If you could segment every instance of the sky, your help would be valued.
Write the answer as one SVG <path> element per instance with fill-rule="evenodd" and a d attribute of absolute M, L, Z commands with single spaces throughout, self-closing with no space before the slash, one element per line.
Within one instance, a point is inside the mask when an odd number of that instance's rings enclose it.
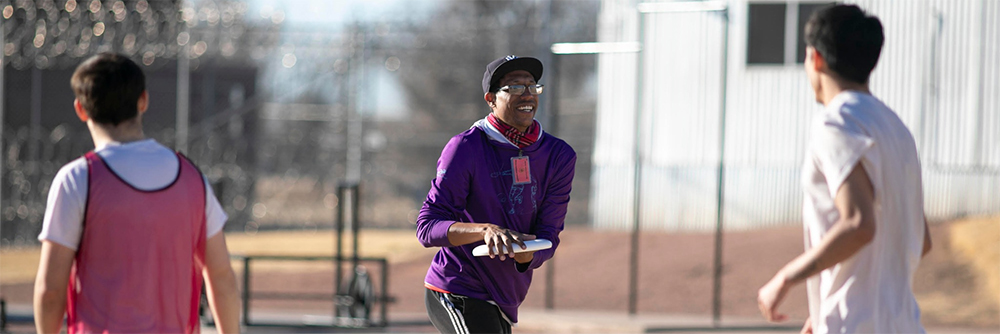
<path fill-rule="evenodd" d="M 266 14 L 273 11 L 279 11 L 283 12 L 287 24 L 295 26 L 328 26 L 334 28 L 350 23 L 356 20 L 376 20 L 389 15 L 406 15 L 413 19 L 419 19 L 425 17 L 440 5 L 444 1 L 424 0 L 412 0 L 408 1 L 400 0 L 250 0 L 250 13 Z"/>
<path fill-rule="evenodd" d="M 444 1 L 422 0 L 284 0 L 249 0 L 248 19 L 280 21 L 284 29 L 299 31 L 327 31 L 334 33 L 357 21 L 383 21 L 387 18 L 418 21 L 430 15 Z M 400 82 L 394 72 L 400 65 L 390 71 L 388 60 L 384 68 L 370 68 L 367 72 L 366 91 L 360 92 L 362 100 L 359 111 L 373 117 L 397 119 L 405 117 L 407 110 L 406 97 Z M 281 66 L 274 64 L 266 64 L 264 70 L 273 72 L 262 76 L 264 85 L 273 84 L 280 90 L 285 83 L 306 84 L 305 82 L 296 82 L 296 78 L 301 77 L 293 67 L 306 61 L 322 61 L 315 59 L 304 59 L 294 60 L 286 55 L 275 60 L 282 61 Z"/>

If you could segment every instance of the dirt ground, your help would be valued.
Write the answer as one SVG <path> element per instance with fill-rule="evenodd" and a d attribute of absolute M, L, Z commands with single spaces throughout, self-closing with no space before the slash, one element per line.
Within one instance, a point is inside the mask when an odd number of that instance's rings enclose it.
<path fill-rule="evenodd" d="M 554 308 L 559 309 L 606 310 L 625 312 L 628 308 L 628 234 L 569 229 L 561 235 L 562 243 L 552 263 L 548 263 L 535 273 L 534 282 L 523 307 L 544 308 L 545 284 L 545 271 L 554 268 Z M 704 234 L 645 233 L 640 237 L 638 312 L 643 313 L 711 314 L 713 236 Z M 955 258 L 949 242 L 947 223 L 930 228 L 936 247 L 922 262 L 914 278 L 914 290 L 923 310 L 923 319 L 926 326 L 952 326 L 996 328 L 1000 325 L 996 300 L 999 296 L 991 297 L 981 289 L 969 265 Z M 759 317 L 755 293 L 779 268 L 803 250 L 801 228 L 791 227 L 750 232 L 727 233 L 724 238 L 721 310 L 723 317 Z M 394 266 L 389 291 L 399 299 L 389 311 L 423 311 L 422 279 L 426 271 L 428 260 L 416 260 Z M 795 321 L 807 318 L 805 287 L 799 286 L 790 292 L 781 309 Z M 621 246 L 603 250 L 593 245 L 607 243 Z"/>
<path fill-rule="evenodd" d="M 534 272 L 534 283 L 522 308 L 543 308 L 544 304 L 546 270 L 554 270 L 554 305 L 556 309 L 595 310 L 625 312 L 628 307 L 628 243 L 630 235 L 624 232 L 600 232 L 587 229 L 569 228 L 561 236 L 562 242 L 553 261 Z M 638 311 L 642 313 L 689 314 L 711 314 L 713 237 L 709 234 L 644 233 L 640 238 Z M 925 326 L 951 326 L 997 328 L 1000 324 L 997 296 L 990 297 L 978 282 L 970 264 L 956 257 L 949 240 L 949 223 L 932 225 L 935 250 L 922 261 L 914 280 L 914 289 L 922 308 Z M 803 250 L 801 227 L 788 227 L 749 232 L 728 233 L 724 235 L 724 260 L 721 305 L 722 317 L 758 317 L 755 292 L 784 264 Z M 396 300 L 389 307 L 390 321 L 395 314 L 420 315 L 424 310 L 422 281 L 433 252 L 416 252 L 389 264 L 388 291 Z M 253 293 L 272 292 L 328 293 L 333 291 L 332 266 L 315 269 L 301 267 L 288 270 L 262 270 L 253 274 L 250 282 Z M 255 310 L 292 310 L 328 314 L 332 309 L 329 302 L 289 302 L 258 300 L 250 305 Z M 804 286 L 797 286 L 789 295 L 780 309 L 788 313 L 793 321 L 800 321 L 807 316 Z M 30 305 L 31 283 L 0 284 L 0 295 L 9 303 Z M 368 266 L 376 284 L 381 284 L 378 266 Z M 241 268 L 236 266 L 237 274 L 241 275 Z"/>
<path fill-rule="evenodd" d="M 568 229 L 561 234 L 562 242 L 553 261 L 534 273 L 534 283 L 522 308 L 544 308 L 546 270 L 554 270 L 554 308 L 559 309 L 614 311 L 625 312 L 628 308 L 628 233 L 599 232 L 585 229 Z M 713 235 L 707 234 L 644 233 L 640 238 L 638 312 L 645 313 L 688 314 L 711 314 Z M 993 328 L 1000 326 L 999 309 L 979 287 L 970 265 L 956 258 L 949 243 L 947 223 L 931 227 L 936 249 L 922 261 L 914 280 L 914 289 L 923 312 L 925 326 L 951 326 Z M 727 233 L 724 237 L 724 258 L 721 306 L 723 317 L 757 317 L 756 292 L 778 269 L 803 250 L 801 228 L 789 227 L 750 232 Z M 390 265 L 389 292 L 397 300 L 389 308 L 389 314 L 420 314 L 424 312 L 423 278 L 432 255 L 428 253 L 410 260 Z M 280 291 L 311 291 L 332 292 L 332 274 L 329 269 L 300 275 L 269 273 L 255 277 L 251 284 L 255 290 L 275 291 L 264 287 L 283 287 Z M 796 323 L 807 318 L 805 288 L 799 285 L 788 296 L 781 308 Z M 332 311 L 328 303 L 257 301 L 251 307 L 263 309 L 295 309 L 324 313 Z M 595 247 L 599 244 L 619 245 L 611 248 Z M 379 275 L 377 268 L 370 268 L 373 275 Z"/>

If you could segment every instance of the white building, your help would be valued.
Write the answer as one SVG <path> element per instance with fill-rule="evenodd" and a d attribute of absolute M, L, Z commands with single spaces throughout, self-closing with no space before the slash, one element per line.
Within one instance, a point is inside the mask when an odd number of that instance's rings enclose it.
<path fill-rule="evenodd" d="M 720 144 L 720 114 L 725 111 L 723 224 L 728 231 L 800 223 L 802 199 L 799 177 L 807 138 L 806 125 L 812 113 L 819 111 L 801 65 L 804 47 L 801 31 L 810 11 L 829 1 L 717 1 L 727 9 L 721 12 L 638 13 L 656 9 L 637 0 L 604 0 L 599 20 L 598 42 L 642 42 L 642 54 L 605 54 L 599 56 L 599 90 L 590 208 L 595 228 L 628 229 L 633 225 L 635 134 L 638 128 L 640 165 L 640 223 L 643 230 L 684 231 L 709 231 L 716 227 Z M 881 19 L 887 36 L 881 59 L 870 80 L 873 93 L 897 112 L 916 138 L 924 173 L 925 208 L 930 220 L 1000 212 L 1000 0 L 870 0 L 853 2 Z M 636 99 L 642 100 L 639 127 L 635 126 Z M 641 93 L 634 90 L 640 80 Z M 637 67 L 637 56 L 644 62 Z"/>

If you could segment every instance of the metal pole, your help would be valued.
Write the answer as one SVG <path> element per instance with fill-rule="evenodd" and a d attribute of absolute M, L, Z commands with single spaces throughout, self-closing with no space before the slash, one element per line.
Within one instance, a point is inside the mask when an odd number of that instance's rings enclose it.
<path fill-rule="evenodd" d="M 336 223 L 336 231 L 335 235 L 336 241 L 335 268 L 335 290 L 337 295 L 342 294 L 341 288 L 342 278 L 342 263 L 343 259 L 342 255 L 343 249 L 342 245 L 343 237 L 342 239 L 344 222 L 344 206 L 345 202 L 344 197 L 344 185 L 338 185 L 337 191 L 338 201 Z M 335 298 L 334 316 L 337 317 L 337 298 Z"/>
<path fill-rule="evenodd" d="M 724 21 L 722 60 L 723 64 L 723 70 L 720 113 L 720 152 L 717 203 L 717 224 L 715 246 L 715 259 L 713 289 L 713 321 L 718 326 L 719 312 L 719 293 L 721 286 L 719 281 L 721 273 L 721 243 L 723 184 L 723 164 L 725 136 L 726 85 L 728 68 L 728 4 L 724 1 L 679 1 L 675 2 L 663 2 L 641 3 L 636 6 L 640 14 L 638 29 L 639 44 L 644 43 L 644 25 L 643 14 L 654 13 L 705 12 L 718 11 L 722 13 Z M 636 96 L 637 110 L 635 127 L 636 147 L 635 193 L 634 210 L 635 220 L 632 238 L 632 253 L 630 273 L 630 313 L 634 313 L 637 293 L 639 217 L 639 189 L 641 177 L 639 141 L 639 125 L 640 117 L 639 113 L 642 109 L 641 100 L 642 82 L 642 55 L 641 50 L 638 57 L 637 72 L 637 91 Z"/>
<path fill-rule="evenodd" d="M 43 81 L 42 70 L 37 67 L 32 67 L 30 114 L 30 135 L 28 143 L 28 156 L 30 163 L 28 168 L 30 173 L 34 174 L 39 165 L 40 156 L 41 132 L 42 104 L 42 91 L 43 87 L 42 82 Z"/>
<path fill-rule="evenodd" d="M 643 53 L 641 49 L 637 54 L 636 61 L 636 80 L 634 130 L 634 175 L 633 198 L 633 225 L 630 244 L 628 302 L 628 313 L 633 315 L 637 313 L 638 283 L 638 264 L 640 220 L 641 211 L 640 210 L 642 155 L 640 143 L 641 138 L 640 131 L 641 118 L 643 106 L 642 101 L 643 79 Z M 640 12 L 638 16 L 638 41 L 641 46 L 644 42 L 644 14 Z"/>
<path fill-rule="evenodd" d="M 5 88 L 5 74 L 6 62 L 7 60 L 4 55 L 4 52 L 0 52 L 0 156 L 5 152 L 5 144 L 3 135 L 5 126 L 5 107 L 6 101 L 4 92 Z M 0 161 L 0 189 L 3 189 L 4 169 L 4 164 Z M 0 45 L 5 45 L 5 33 L 0 33 Z M 0 191 L 0 203 L 4 203 L 3 196 L 3 191 Z M 2 205 L 0 205 L 0 209 L 2 209 Z M 5 159 L 0 159 L 1 161 Z"/>
<path fill-rule="evenodd" d="M 204 118 L 208 119 L 215 115 L 217 107 L 216 103 L 217 79 L 217 66 L 206 66 L 200 81 L 202 82 L 201 101 L 202 109 L 204 114 Z M 195 131 L 197 137 L 197 128 Z"/>
<path fill-rule="evenodd" d="M 190 39 L 182 48 L 178 56 L 177 69 L 177 94 L 176 98 L 177 102 L 176 125 L 175 130 L 175 149 L 186 154 L 188 147 L 188 137 L 190 104 L 190 61 L 189 57 L 190 43 Z"/>
<path fill-rule="evenodd" d="M 361 178 L 362 170 L 363 131 L 361 90 L 365 88 L 365 69 L 364 71 L 366 42 L 367 34 L 363 27 L 355 23 L 352 35 L 352 51 L 349 63 L 349 73 L 352 83 L 348 88 L 349 93 L 347 122 L 348 126 L 346 133 L 347 138 L 346 163 L 346 181 L 351 182 L 358 182 Z"/>
<path fill-rule="evenodd" d="M 975 21 L 978 28 L 973 30 L 978 35 L 979 40 L 974 42 L 974 46 L 978 49 L 975 55 L 977 61 L 969 64 L 974 67 L 971 73 L 970 80 L 976 84 L 969 89 L 974 97 L 970 100 L 973 105 L 975 114 L 974 121 L 972 151 L 972 166 L 986 166 L 987 164 L 983 156 L 983 130 L 987 127 L 984 121 L 983 98 L 984 83 L 983 80 L 983 69 L 985 66 L 985 55 L 987 47 L 986 34 L 983 30 L 985 21 L 988 21 L 985 0 L 980 0 L 979 7 L 980 15 Z"/>
<path fill-rule="evenodd" d="M 724 208 L 725 137 L 726 123 L 727 99 L 728 61 L 729 26 L 728 9 L 721 11 L 723 21 L 722 73 L 720 99 L 719 140 L 719 146 L 717 206 L 717 221 L 715 235 L 713 275 L 713 326 L 719 327 L 721 319 L 721 280 L 723 263 L 722 258 L 722 243 Z"/>
<path fill-rule="evenodd" d="M 559 74 L 561 73 L 558 68 L 558 63 L 559 65 L 557 54 L 550 52 L 550 74 L 548 82 L 549 85 L 548 104 L 549 121 L 548 132 L 554 135 L 559 133 L 559 117 L 558 84 Z"/>
<path fill-rule="evenodd" d="M 242 300 L 243 308 L 243 324 L 249 326 L 250 324 L 249 314 L 250 306 L 250 267 L 251 257 L 243 257 L 243 296 Z"/>
<path fill-rule="evenodd" d="M 381 326 L 387 326 L 388 322 L 387 317 L 387 305 L 389 301 L 388 288 L 389 271 L 388 263 L 386 259 L 381 259 L 380 263 L 382 267 L 382 277 L 381 290 L 382 298 L 380 298 Z"/>
<path fill-rule="evenodd" d="M 551 31 L 552 5 L 552 0 L 535 0 L 537 13 L 534 17 L 539 28 L 536 32 L 536 39 L 540 47 L 537 52 L 537 56 L 543 64 L 552 64 L 554 60 L 554 55 L 550 52 L 545 52 L 545 47 L 551 45 L 552 36 Z M 539 121 L 547 125 L 552 129 L 557 129 L 554 127 L 556 114 L 548 113 Z M 546 99 L 546 101 L 542 101 L 540 107 L 546 110 L 554 110 L 552 106 L 557 101 L 550 99 Z"/>
<path fill-rule="evenodd" d="M 638 53 L 641 49 L 641 44 L 638 42 L 615 42 L 611 43 L 589 42 L 587 43 L 554 43 L 550 48 L 552 56 L 552 66 L 555 73 L 551 75 L 551 79 L 550 83 L 557 82 L 559 76 L 558 61 L 558 55 L 579 54 L 627 53 Z M 554 258 L 549 260 L 546 273 L 546 288 L 545 305 L 546 309 L 554 309 L 554 275 Z M 548 100 L 551 100 L 552 116 L 553 122 L 552 127 L 554 131 L 558 130 L 558 104 L 556 96 L 553 96 Z M 554 95 L 558 88 L 558 84 L 551 84 L 551 89 Z"/>
<path fill-rule="evenodd" d="M 551 93 L 548 100 L 550 120 L 549 129 L 549 133 L 554 135 L 558 133 L 559 121 L 558 107 L 559 103 L 557 98 L 558 84 L 558 79 L 560 72 L 558 68 L 558 57 L 554 52 L 550 52 L 550 67 L 551 67 L 549 80 Z M 551 257 L 547 262 L 545 276 L 545 288 L 544 307 L 549 310 L 554 309 L 554 291 L 555 269 L 554 267 L 555 257 Z"/>
<path fill-rule="evenodd" d="M 0 299 L 0 332 L 2 332 L 6 333 L 7 319 L 6 302 L 4 299 Z M 0 43 L 1 46 L 3 44 L 1 43 Z"/>
<path fill-rule="evenodd" d="M 360 226 L 359 219 L 359 203 L 360 201 L 359 184 L 356 183 L 351 186 L 351 204 L 352 226 L 352 239 L 353 237 L 352 246 L 352 269 L 355 275 L 357 274 L 357 269 L 359 262 L 359 256 L 358 252 L 359 248 L 359 241 L 358 243 Z"/>

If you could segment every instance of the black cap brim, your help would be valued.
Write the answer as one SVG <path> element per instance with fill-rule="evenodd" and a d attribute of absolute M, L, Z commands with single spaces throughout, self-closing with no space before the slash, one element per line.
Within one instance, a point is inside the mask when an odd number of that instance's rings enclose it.
<path fill-rule="evenodd" d="M 492 73 L 489 87 L 483 94 L 493 91 L 497 88 L 496 85 L 503 76 L 511 72 L 519 70 L 527 71 L 534 79 L 537 83 L 541 79 L 543 72 L 543 66 L 540 60 L 532 57 L 519 57 L 503 63 Z"/>

